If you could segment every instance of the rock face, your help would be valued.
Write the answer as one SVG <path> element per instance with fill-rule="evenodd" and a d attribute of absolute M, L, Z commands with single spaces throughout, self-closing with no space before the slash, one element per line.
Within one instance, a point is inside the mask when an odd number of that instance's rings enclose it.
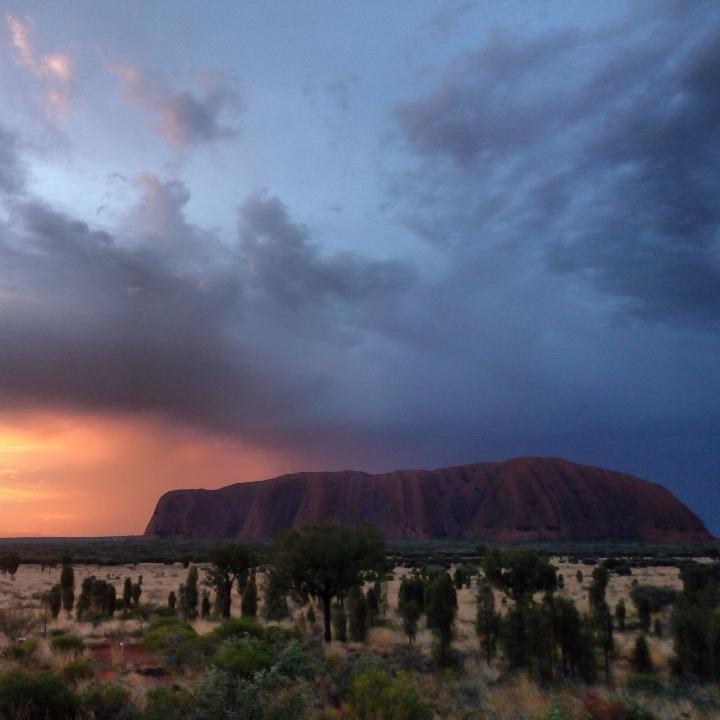
<path fill-rule="evenodd" d="M 501 463 L 480 463 L 430 471 L 412 470 L 373 475 L 358 471 L 297 473 L 257 482 L 239 483 L 215 490 L 176 490 L 162 495 L 144 535 L 255 539 L 270 538 L 284 528 L 301 526 L 312 521 L 334 521 L 346 524 L 369 523 L 389 538 L 463 538 L 506 542 L 526 540 L 636 540 L 664 542 L 697 542 L 713 539 L 699 518 L 663 487 L 631 476 L 552 458 L 519 458 Z"/>

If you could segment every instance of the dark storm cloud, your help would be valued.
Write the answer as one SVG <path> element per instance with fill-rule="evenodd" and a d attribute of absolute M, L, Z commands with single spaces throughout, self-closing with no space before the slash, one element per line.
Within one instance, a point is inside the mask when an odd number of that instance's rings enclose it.
<path fill-rule="evenodd" d="M 544 267 L 607 293 L 623 314 L 717 330 L 720 322 L 720 251 L 718 247 L 720 167 L 720 19 L 716 7 L 700 3 L 667 7 L 653 16 L 637 17 L 593 33 L 568 30 L 532 37 L 493 32 L 478 50 L 455 61 L 441 84 L 422 98 L 398 105 L 396 115 L 404 140 L 421 164 L 395 187 L 399 197 L 409 203 L 404 222 L 421 235 L 442 245 L 465 247 L 480 263 L 487 253 L 522 248 L 519 262 L 542 259 Z"/>
<path fill-rule="evenodd" d="M 298 435 L 314 412 L 335 360 L 360 340 L 347 334 L 348 328 L 361 333 L 377 297 L 385 299 L 409 283 L 410 274 L 399 264 L 368 261 L 352 254 L 326 256 L 312 239 L 309 228 L 292 222 L 284 205 L 274 196 L 253 196 L 241 207 L 240 244 L 227 248 L 214 235 L 189 223 L 183 213 L 190 194 L 182 183 L 144 175 L 137 180 L 142 197 L 116 232 L 96 229 L 31 197 L 12 197 L 7 203 L 7 219 L 0 229 L 0 397 L 3 407 L 32 405 L 89 408 L 105 411 L 148 411 L 232 433 L 263 443 L 276 441 L 287 433 Z"/>
<path fill-rule="evenodd" d="M 309 229 L 303 225 L 292 221 L 285 205 L 277 198 L 264 195 L 255 195 L 246 200 L 240 210 L 240 241 L 243 254 L 249 264 L 254 286 L 277 302 L 294 307 L 319 303 L 327 303 L 360 306 L 374 297 L 383 297 L 397 289 L 405 289 L 412 283 L 413 277 L 409 267 L 399 262 L 385 262 L 369 260 L 351 252 L 336 253 L 328 256 L 322 255 L 319 247 L 312 241 Z"/>

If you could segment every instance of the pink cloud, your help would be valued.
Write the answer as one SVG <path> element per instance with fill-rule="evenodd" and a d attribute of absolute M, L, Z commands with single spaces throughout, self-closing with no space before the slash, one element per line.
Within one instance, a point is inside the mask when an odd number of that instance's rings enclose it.
<path fill-rule="evenodd" d="M 65 53 L 57 53 L 38 55 L 32 43 L 30 31 L 30 23 L 10 15 L 6 15 L 6 21 L 10 32 L 11 42 L 17 53 L 15 61 L 33 74 L 44 85 L 45 101 L 45 106 L 48 113 L 58 119 L 65 119 L 73 93 L 73 65 L 71 57 Z"/>
<path fill-rule="evenodd" d="M 236 92 L 222 81 L 205 76 L 200 79 L 200 93 L 195 93 L 185 90 L 176 90 L 158 78 L 148 76 L 136 68 L 122 65 L 109 66 L 110 71 L 123 81 L 127 101 L 156 113 L 159 121 L 155 128 L 170 146 L 182 146 L 235 138 L 238 132 L 236 128 L 224 124 L 222 117 L 227 109 L 242 109 L 242 103 Z"/>

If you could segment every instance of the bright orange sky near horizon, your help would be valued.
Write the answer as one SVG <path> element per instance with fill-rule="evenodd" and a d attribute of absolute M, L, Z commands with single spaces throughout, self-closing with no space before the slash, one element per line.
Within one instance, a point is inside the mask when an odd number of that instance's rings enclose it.
<path fill-rule="evenodd" d="M 235 482 L 257 480 L 279 474 L 288 469 L 288 460 L 280 453 L 266 452 L 193 429 L 175 426 L 160 418 L 151 416 L 112 417 L 42 411 L 0 415 L 0 536 L 89 536 L 142 534 L 160 495 L 173 488 L 218 487 Z"/>

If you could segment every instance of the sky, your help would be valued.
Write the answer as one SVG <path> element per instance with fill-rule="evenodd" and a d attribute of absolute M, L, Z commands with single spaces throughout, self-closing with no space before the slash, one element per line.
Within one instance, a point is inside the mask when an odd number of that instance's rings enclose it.
<path fill-rule="evenodd" d="M 215 487 L 301 470 L 430 468 L 531 455 L 553 456 L 630 473 L 666 486 L 720 535 L 720 8 L 716 2 L 646 2 L 410 1 L 124 2 L 4 0 L 0 5 L 0 536 L 141 534 L 161 493 L 174 488 Z"/>

